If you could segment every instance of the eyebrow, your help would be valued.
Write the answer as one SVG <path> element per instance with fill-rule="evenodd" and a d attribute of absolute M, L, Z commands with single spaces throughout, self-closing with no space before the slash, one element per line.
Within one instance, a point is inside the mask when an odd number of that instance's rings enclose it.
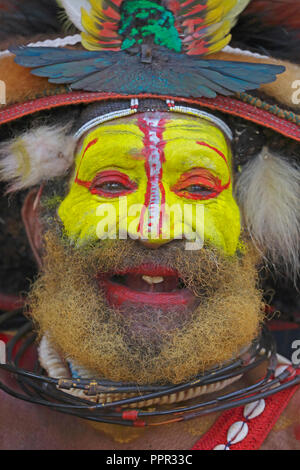
<path fill-rule="evenodd" d="M 86 154 L 90 147 L 91 147 L 97 143 L 98 142 L 98 138 L 97 138 L 90 141 L 89 142 L 86 146 L 81 157 L 80 162 L 78 166 L 74 182 L 76 183 L 80 181 L 78 177 L 78 176 L 82 162 Z"/>
<path fill-rule="evenodd" d="M 196 143 L 202 146 L 209 148 L 215 152 L 222 158 L 226 165 L 228 170 L 229 176 L 229 177 L 228 181 L 226 185 L 224 185 L 223 189 L 227 189 L 229 186 L 231 182 L 231 172 L 228 161 L 222 151 L 215 147 L 211 145 L 206 142 L 202 141 L 197 141 Z"/>
<path fill-rule="evenodd" d="M 213 146 L 203 141 L 197 141 L 196 143 L 199 145 L 204 146 L 208 148 L 209 148 L 217 153 L 223 159 L 226 164 L 229 170 L 229 167 L 228 162 L 224 154 L 220 150 Z"/>
<path fill-rule="evenodd" d="M 97 138 L 96 138 L 90 141 L 89 141 L 85 148 L 83 152 L 79 163 L 74 181 L 74 183 L 87 187 L 90 182 L 91 181 L 86 181 L 81 179 L 78 177 L 81 166 L 85 156 L 86 156 L 88 150 L 97 143 L 99 139 Z M 118 168 L 125 171 L 129 169 L 133 169 L 136 166 L 136 162 L 133 158 L 132 160 L 135 164 L 130 166 L 122 166 L 118 161 L 118 164 L 112 165 L 104 165 L 107 166 L 113 166 L 114 168 Z M 112 148 L 113 150 L 113 145 Z"/>

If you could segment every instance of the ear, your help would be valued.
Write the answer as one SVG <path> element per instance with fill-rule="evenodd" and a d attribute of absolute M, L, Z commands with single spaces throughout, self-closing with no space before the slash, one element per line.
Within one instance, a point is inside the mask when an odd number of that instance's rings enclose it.
<path fill-rule="evenodd" d="M 30 191 L 25 200 L 21 212 L 23 221 L 31 248 L 34 255 L 39 268 L 42 269 L 41 251 L 42 253 L 42 225 L 39 218 L 39 204 L 42 192 L 43 186 L 38 189 L 34 189 Z"/>

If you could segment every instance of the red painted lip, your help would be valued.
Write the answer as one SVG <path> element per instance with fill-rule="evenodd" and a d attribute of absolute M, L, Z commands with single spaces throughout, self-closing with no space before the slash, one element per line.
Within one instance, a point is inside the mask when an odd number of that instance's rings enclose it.
<path fill-rule="evenodd" d="M 190 290 L 184 287 L 177 287 L 180 277 L 177 271 L 165 266 L 144 264 L 137 267 L 120 270 L 110 273 L 99 273 L 97 280 L 100 288 L 104 290 L 108 303 L 116 308 L 135 306 L 146 306 L 160 308 L 163 310 L 169 310 L 174 307 L 183 308 L 190 308 L 195 305 L 196 298 Z M 142 275 L 155 276 L 163 276 L 165 281 L 152 287 L 142 280 Z M 125 283 L 119 282 L 116 277 L 120 276 Z"/>

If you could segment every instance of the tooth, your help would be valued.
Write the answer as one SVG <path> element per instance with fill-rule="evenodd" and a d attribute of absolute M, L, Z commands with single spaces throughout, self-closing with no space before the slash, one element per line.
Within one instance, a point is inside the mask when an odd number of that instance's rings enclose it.
<path fill-rule="evenodd" d="M 163 282 L 164 278 L 160 276 L 154 277 L 149 276 L 145 275 L 143 275 L 142 278 L 144 281 L 151 285 L 153 284 L 157 284 Z"/>

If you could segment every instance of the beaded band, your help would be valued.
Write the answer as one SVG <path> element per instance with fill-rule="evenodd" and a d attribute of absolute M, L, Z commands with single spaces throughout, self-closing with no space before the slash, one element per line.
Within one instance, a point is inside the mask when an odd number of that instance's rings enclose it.
<path fill-rule="evenodd" d="M 228 126 L 219 118 L 207 112 L 188 107 L 182 106 L 176 106 L 173 100 L 167 100 L 167 104 L 170 110 L 170 111 L 199 117 L 207 120 L 217 125 L 224 133 L 228 138 L 230 141 L 234 138 L 232 132 Z"/>
<path fill-rule="evenodd" d="M 131 100 L 130 107 L 122 110 L 117 110 L 106 114 L 100 115 L 92 119 L 79 128 L 74 135 L 75 139 L 78 140 L 88 131 L 94 127 L 102 123 L 116 119 L 134 114 L 138 112 L 139 102 L 136 98 Z M 234 138 L 229 127 L 219 118 L 205 111 L 199 110 L 193 108 L 182 106 L 176 106 L 174 101 L 167 99 L 166 103 L 170 112 L 180 113 L 182 114 L 195 116 L 209 121 L 213 123 L 220 128 L 230 141 Z"/>
<path fill-rule="evenodd" d="M 119 118 L 131 115 L 137 112 L 137 106 L 134 104 L 139 100 L 133 99 L 131 101 L 131 107 L 123 110 L 119 110 L 115 111 L 102 115 L 98 116 L 84 124 L 74 135 L 75 139 L 79 140 L 82 135 L 86 133 L 89 130 L 99 124 Z"/>

